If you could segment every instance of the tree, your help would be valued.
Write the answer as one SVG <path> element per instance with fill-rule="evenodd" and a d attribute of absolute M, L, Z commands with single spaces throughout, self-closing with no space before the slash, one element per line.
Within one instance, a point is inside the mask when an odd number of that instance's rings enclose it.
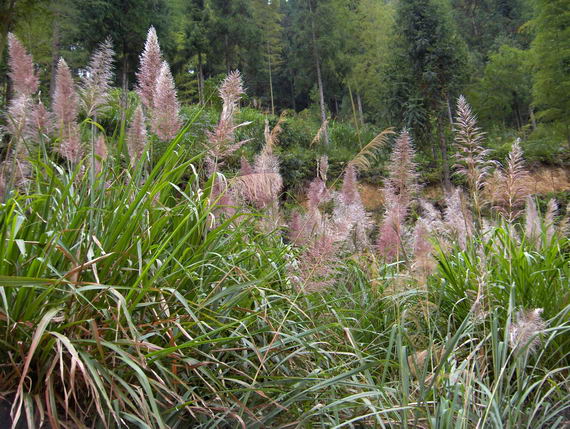
<path fill-rule="evenodd" d="M 399 45 L 392 66 L 395 78 L 393 99 L 399 112 L 400 122 L 413 129 L 416 141 L 425 145 L 431 141 L 436 130 L 442 161 L 444 185 L 449 189 L 450 185 L 449 166 L 447 152 L 446 124 L 451 122 L 450 113 L 450 99 L 454 98 L 465 78 L 466 56 L 463 43 L 454 30 L 450 13 L 444 2 L 437 0 L 401 0 L 397 9 L 395 29 Z M 434 159 L 436 152 L 433 146 Z"/>
<path fill-rule="evenodd" d="M 342 97 L 345 87 L 345 80 L 350 70 L 351 62 L 346 61 L 346 56 L 351 46 L 349 42 L 353 35 L 350 25 L 353 21 L 350 17 L 352 1 L 348 0 L 291 0 L 286 3 L 286 26 L 287 44 L 285 53 L 291 79 L 293 83 L 297 109 L 307 107 L 312 100 L 318 103 L 320 120 L 322 125 L 326 125 L 328 107 L 332 106 L 336 108 L 337 100 Z"/>
<path fill-rule="evenodd" d="M 204 85 L 205 77 L 205 62 L 210 52 L 210 44 L 207 36 L 212 23 L 210 9 L 206 7 L 206 0 L 171 0 L 172 10 L 176 27 L 176 53 L 172 66 L 173 72 L 177 77 L 179 90 L 181 94 L 188 91 L 187 77 L 191 73 L 196 76 L 198 97 L 199 103 L 203 105 L 205 101 Z"/>
<path fill-rule="evenodd" d="M 468 92 L 469 97 L 479 118 L 484 122 L 495 123 L 502 121 L 503 125 L 520 128 L 525 125 L 532 116 L 531 107 L 531 89 L 532 85 L 531 78 L 531 57 L 529 51 L 504 45 L 495 53 L 490 55 L 490 58 L 484 69 L 483 75 L 470 86 Z"/>
<path fill-rule="evenodd" d="M 375 0 L 360 0 L 354 15 L 354 19 L 359 29 L 355 34 L 356 50 L 346 59 L 351 61 L 351 71 L 347 78 L 347 82 L 356 93 L 356 101 L 361 121 L 364 123 L 362 101 L 371 108 L 371 115 L 378 119 L 388 113 L 383 110 L 385 104 L 382 99 L 381 94 L 386 81 L 387 66 L 392 52 L 392 46 L 394 42 L 394 21 L 395 9 L 392 3 L 379 2 Z"/>
<path fill-rule="evenodd" d="M 538 110 L 538 118 L 544 122 L 552 124 L 556 129 L 560 129 L 570 147 L 570 9 L 568 0 L 535 0 L 536 12 L 536 18 L 533 22 L 536 36 L 532 44 L 532 50 L 534 58 L 533 95 L 533 100 Z"/>
<path fill-rule="evenodd" d="M 527 48 L 529 43 L 528 35 L 518 30 L 529 17 L 529 10 L 527 6 L 528 0 L 452 0 L 452 5 L 455 15 L 458 28 L 462 29 L 461 34 L 468 46 L 470 56 L 478 70 L 482 69 L 492 53 L 496 52 L 499 47 L 503 45 L 515 46 L 519 48 Z"/>
<path fill-rule="evenodd" d="M 253 3 L 249 0 L 209 0 L 209 6 L 212 12 L 212 21 L 208 38 L 212 47 L 213 58 L 209 65 L 217 68 L 213 71 L 228 73 L 232 70 L 239 69 L 243 71 L 259 57 L 260 31 L 255 24 L 253 13 Z"/>
<path fill-rule="evenodd" d="M 77 43 L 89 52 L 95 49 L 105 38 L 110 37 L 120 62 L 119 67 L 122 86 L 126 90 L 137 67 L 139 55 L 142 50 L 148 30 L 151 26 L 155 26 L 163 47 L 170 44 L 166 25 L 169 14 L 169 9 L 165 0 L 93 0 L 86 2 L 79 0 L 74 0 L 77 4 L 79 30 Z"/>
<path fill-rule="evenodd" d="M 264 68 L 267 72 L 269 79 L 269 95 L 271 106 L 271 112 L 275 115 L 275 107 L 273 78 L 273 74 L 276 68 L 281 65 L 282 61 L 281 55 L 283 48 L 283 25 L 282 27 L 283 14 L 280 9 L 280 1 L 274 0 L 269 2 L 266 0 L 254 0 L 254 19 L 261 31 L 261 35 L 263 42 L 261 49 L 263 50 Z"/>

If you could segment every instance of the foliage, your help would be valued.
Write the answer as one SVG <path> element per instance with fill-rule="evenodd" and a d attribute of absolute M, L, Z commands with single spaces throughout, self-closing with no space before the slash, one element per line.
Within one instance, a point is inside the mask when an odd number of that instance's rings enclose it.
<path fill-rule="evenodd" d="M 494 130 L 485 140 L 465 99 L 460 98 L 455 125 L 459 169 L 472 193 L 471 200 L 457 187 L 434 205 L 422 197 L 418 165 L 436 175 L 430 151 L 416 155 L 409 130 L 404 129 L 390 146 L 388 132 L 361 121 L 354 103 L 361 94 L 368 110 L 376 99 L 362 94 L 370 84 L 380 94 L 396 82 L 406 119 L 423 130 L 438 128 L 441 153 L 445 158 L 450 97 L 461 88 L 464 52 L 444 0 L 400 0 L 395 27 L 379 38 L 379 59 L 359 69 L 355 63 L 370 61 L 369 46 L 349 37 L 365 13 L 361 5 L 345 0 L 312 1 L 311 17 L 303 14 L 309 4 L 298 1 L 278 2 L 160 1 L 133 13 L 131 2 L 95 1 L 87 10 L 99 10 L 105 25 L 121 22 L 132 12 L 132 40 L 117 47 L 126 78 L 142 45 L 138 25 L 165 18 L 163 6 L 172 6 L 174 39 L 165 36 L 164 57 L 171 57 L 171 43 L 198 56 L 176 60 L 173 72 L 198 67 L 199 105 L 178 107 L 168 64 L 146 83 L 154 102 L 143 108 L 135 91 L 110 89 L 109 53 L 80 71 L 60 58 L 53 103 L 46 109 L 37 91 L 36 71 L 25 46 L 11 36 L 10 69 L 15 95 L 8 103 L 6 146 L 0 168 L 0 419 L 14 427 L 338 427 L 567 427 L 570 414 L 570 280 L 569 213 L 554 201 L 531 197 L 523 149 L 535 147 L 538 157 L 560 150 L 542 151 L 554 128 L 564 126 L 564 119 L 544 116 L 528 142 L 513 141 L 528 131 Z M 283 57 L 293 60 L 275 70 L 277 106 L 290 90 L 291 104 L 306 110 L 277 117 L 239 104 L 244 88 L 239 72 L 219 75 L 224 69 L 239 65 L 253 91 L 251 103 L 268 89 L 258 77 L 267 73 L 257 20 L 262 19 L 254 7 L 274 6 L 271 22 L 283 24 Z M 323 124 L 315 106 L 309 106 L 314 59 L 321 61 L 330 115 L 344 109 L 336 106 L 350 83 L 351 122 L 330 119 L 330 145 L 315 140 Z M 503 75 L 494 65 L 515 63 L 522 79 L 528 77 L 525 52 L 503 46 L 479 84 Z M 358 180 L 383 182 L 381 224 L 366 211 Z M 393 4 L 375 6 L 364 37 L 373 35 L 374 23 L 391 21 Z M 513 1 L 476 4 L 486 13 L 495 10 L 507 17 Z M 485 55 L 494 23 L 472 27 L 485 35 L 477 49 Z M 82 51 L 103 34 L 93 33 L 64 47 Z M 77 74 L 83 78 L 82 92 L 89 90 L 95 103 L 80 103 L 75 91 Z M 372 84 L 366 74 L 370 69 L 388 77 L 392 66 L 395 81 Z M 399 38 L 397 53 L 385 69 L 384 57 L 391 38 Z M 487 156 L 506 158 L 503 167 L 489 162 Z M 316 37 L 308 33 L 307 18 L 314 18 Z M 208 38 L 189 30 L 195 22 Z M 453 1 L 459 11 L 470 3 Z"/>
<path fill-rule="evenodd" d="M 481 120 L 488 124 L 501 122 L 505 125 L 520 128 L 526 124 L 530 118 L 531 100 L 531 65 L 529 52 L 506 45 L 502 45 L 497 52 L 492 54 L 484 69 L 483 75 L 470 86 L 468 94 L 471 101 Z"/>
<path fill-rule="evenodd" d="M 562 125 L 567 142 L 570 142 L 570 125 L 568 113 L 570 106 L 570 80 L 568 69 L 570 62 L 570 14 L 566 1 L 562 0 L 549 1 L 537 0 L 536 5 L 537 14 L 533 24 L 536 34 L 532 47 L 532 52 L 534 59 L 535 72 L 533 78 L 533 97 L 541 118 L 547 122 L 558 123 Z"/>

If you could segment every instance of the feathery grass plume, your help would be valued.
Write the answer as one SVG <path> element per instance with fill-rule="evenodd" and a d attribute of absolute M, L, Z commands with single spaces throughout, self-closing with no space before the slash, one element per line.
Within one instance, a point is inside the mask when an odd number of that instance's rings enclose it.
<path fill-rule="evenodd" d="M 530 193 L 526 182 L 528 178 L 528 173 L 524 164 L 523 152 L 520 143 L 520 138 L 513 143 L 511 150 L 508 155 L 506 168 L 502 168 L 498 173 L 494 192 L 496 203 L 496 209 L 510 224 L 523 213 L 521 208 L 524 204 L 526 198 Z"/>
<path fill-rule="evenodd" d="M 219 173 L 215 173 L 216 175 L 210 197 L 210 201 L 216 205 L 216 213 L 220 213 L 227 218 L 234 216 L 237 212 L 236 207 L 238 205 L 236 202 L 236 193 L 234 188 L 229 186 L 225 178 Z"/>
<path fill-rule="evenodd" d="M 14 34 L 10 33 L 8 35 L 9 56 L 8 60 L 9 72 L 8 74 L 11 80 L 14 91 L 20 95 L 30 96 L 38 91 L 39 83 L 39 79 L 37 74 L 34 69 L 32 56 L 28 53 L 22 44 Z"/>
<path fill-rule="evenodd" d="M 32 109 L 30 116 L 28 133 L 30 139 L 36 141 L 44 135 L 49 135 L 53 130 L 53 117 L 49 111 L 40 100 Z"/>
<path fill-rule="evenodd" d="M 356 170 L 355 165 L 349 164 L 345 171 L 342 187 L 340 194 L 340 198 L 345 205 L 355 204 L 360 198 L 357 179 Z"/>
<path fill-rule="evenodd" d="M 338 249 L 332 237 L 326 234 L 321 234 L 310 242 L 301 254 L 296 263 L 290 271 L 290 279 L 297 288 L 299 290 L 307 293 L 321 291 L 333 285 L 338 263 L 338 259 L 337 255 Z"/>
<path fill-rule="evenodd" d="M 294 211 L 291 215 L 291 218 L 288 224 L 288 237 L 290 242 L 297 246 L 302 246 L 306 243 L 307 235 L 305 232 L 305 226 L 303 222 L 303 217 L 298 211 Z"/>
<path fill-rule="evenodd" d="M 292 243 L 298 246 L 306 246 L 317 238 L 335 231 L 335 225 L 331 225 L 330 219 L 322 214 L 319 206 L 324 203 L 331 200 L 333 196 L 326 186 L 326 184 L 320 176 L 318 168 L 317 175 L 310 183 L 306 193 L 307 203 L 307 211 L 302 215 L 298 212 L 293 212 L 289 225 L 289 238 Z"/>
<path fill-rule="evenodd" d="M 133 119 L 127 132 L 127 147 L 129 154 L 131 166 L 133 166 L 141 159 L 147 143 L 147 132 L 145 122 L 145 118 L 142 107 L 140 104 L 135 111 Z"/>
<path fill-rule="evenodd" d="M 460 188 L 456 188 L 446 196 L 446 206 L 444 218 L 444 224 L 447 230 L 447 234 L 451 237 L 453 241 L 457 242 L 462 250 L 466 250 L 467 243 L 473 232 L 473 226 L 470 218 L 464 209 L 461 196 L 462 194 Z"/>
<path fill-rule="evenodd" d="M 70 69 L 66 62 L 63 58 L 60 58 L 56 72 L 56 80 L 52 106 L 55 115 L 60 129 L 61 130 L 70 124 L 76 121 L 78 113 L 78 105 L 79 99 L 75 90 L 75 86 Z"/>
<path fill-rule="evenodd" d="M 255 173 L 254 172 L 253 168 L 247 159 L 243 155 L 240 159 L 240 167 L 239 176 L 243 176 Z"/>
<path fill-rule="evenodd" d="M 37 74 L 34 69 L 33 60 L 17 37 L 13 34 L 9 32 L 8 37 L 8 62 L 9 70 L 8 75 L 10 78 L 14 92 L 14 97 L 11 99 L 7 109 L 6 128 L 15 140 L 15 147 L 12 149 L 16 152 L 16 156 L 20 156 L 21 147 L 20 140 L 28 135 L 30 110 L 32 109 L 32 101 L 31 96 L 38 91 L 39 83 L 39 79 Z"/>
<path fill-rule="evenodd" d="M 79 127 L 76 123 L 72 123 L 67 127 L 66 132 L 65 138 L 60 142 L 56 150 L 60 155 L 74 165 L 78 163 L 82 158 L 84 154 L 81 139 Z"/>
<path fill-rule="evenodd" d="M 58 63 L 56 74 L 55 88 L 52 105 L 53 111 L 56 118 L 60 137 L 60 142 L 57 150 L 61 155 L 72 163 L 77 163 L 81 158 L 83 154 L 79 129 L 76 119 L 78 114 L 79 102 L 71 72 L 65 60 L 61 58 Z"/>
<path fill-rule="evenodd" d="M 432 273 L 436 265 L 436 261 L 433 257 L 433 247 L 430 241 L 431 230 L 428 222 L 426 219 L 420 218 L 415 225 L 413 233 L 413 260 L 412 267 L 423 283 L 424 283 L 426 278 Z"/>
<path fill-rule="evenodd" d="M 108 152 L 107 147 L 105 142 L 105 138 L 101 133 L 97 138 L 94 149 L 95 155 L 95 170 L 98 175 L 102 170 L 102 163 L 106 160 L 108 156 Z"/>
<path fill-rule="evenodd" d="M 269 138 L 271 140 L 272 144 L 277 144 L 279 136 L 283 130 L 282 126 L 286 120 L 287 112 L 286 110 L 281 113 L 281 114 L 276 125 L 273 127 L 270 133 Z"/>
<path fill-rule="evenodd" d="M 322 204 L 328 201 L 332 198 L 332 194 L 326 186 L 326 183 L 319 177 L 315 177 L 310 183 L 306 193 L 308 208 L 318 208 Z"/>
<path fill-rule="evenodd" d="M 387 144 L 389 138 L 394 132 L 390 127 L 377 135 L 365 146 L 359 152 L 349 163 L 356 167 L 360 172 L 370 169 L 373 161 L 377 159 L 378 151 Z"/>
<path fill-rule="evenodd" d="M 88 117 L 96 116 L 107 102 L 112 83 L 113 75 L 112 68 L 114 53 L 110 39 L 106 39 L 96 50 L 93 54 L 82 78 L 81 93 L 83 106 Z"/>
<path fill-rule="evenodd" d="M 38 90 L 39 79 L 34 69 L 33 60 L 19 40 L 11 33 L 8 33 L 8 57 L 9 75 L 15 95 L 8 104 L 6 118 L 6 128 L 12 137 L 6 151 L 6 159 L 2 166 L 2 172 L 4 184 L 3 196 L 11 190 L 12 186 L 23 187 L 28 183 L 28 179 L 31 169 L 28 162 L 25 158 L 28 154 L 28 146 L 23 144 L 30 133 L 30 112 L 33 108 L 31 96 Z"/>
<path fill-rule="evenodd" d="M 162 57 L 157 35 L 155 28 L 151 26 L 148 32 L 144 49 L 140 57 L 140 64 L 138 72 L 136 73 L 137 81 L 137 92 L 143 104 L 148 110 L 152 110 L 154 105 L 154 98 L 155 90 L 162 66 Z"/>
<path fill-rule="evenodd" d="M 556 234 L 555 219 L 558 213 L 559 206 L 555 198 L 551 198 L 548 203 L 546 212 L 544 218 L 544 224 L 546 232 L 546 237 L 549 243 L 555 234 Z"/>
<path fill-rule="evenodd" d="M 522 310 L 517 312 L 516 317 L 516 322 L 509 326 L 509 343 L 512 349 L 516 351 L 520 350 L 528 346 L 528 352 L 532 353 L 537 350 L 540 345 L 540 341 L 539 334 L 546 328 L 546 324 L 541 317 L 543 309 L 541 308 L 530 310 Z"/>
<path fill-rule="evenodd" d="M 326 132 L 328 125 L 328 119 L 324 121 L 323 121 L 320 127 L 312 141 L 311 140 L 310 146 L 320 143 L 323 137 Z"/>
<path fill-rule="evenodd" d="M 464 97 L 460 96 L 457 103 L 457 116 L 455 124 L 455 144 L 458 152 L 454 155 L 459 164 L 455 164 L 456 174 L 464 176 L 467 180 L 476 212 L 480 217 L 481 202 L 481 191 L 492 164 L 487 158 L 490 151 L 483 147 L 484 133 L 477 127 L 476 116 L 472 113 L 471 108 Z"/>
<path fill-rule="evenodd" d="M 420 206 L 422 210 L 422 215 L 421 219 L 425 222 L 428 227 L 430 232 L 434 234 L 438 234 L 442 232 L 445 228 L 443 222 L 442 215 L 440 211 L 434 207 L 434 205 L 427 201 L 423 199 L 419 199 Z"/>
<path fill-rule="evenodd" d="M 283 186 L 283 180 L 279 170 L 279 161 L 273 152 L 273 145 L 277 143 L 276 138 L 272 138 L 268 123 L 266 120 L 265 127 L 265 144 L 261 152 L 255 158 L 253 168 L 242 161 L 244 173 L 251 169 L 250 173 L 237 176 L 234 181 L 234 187 L 237 192 L 260 209 L 270 209 L 268 214 L 272 217 L 278 217 L 279 196 Z M 275 218 L 273 223 L 277 225 L 277 218 Z"/>
<path fill-rule="evenodd" d="M 256 158 L 253 168 L 253 172 L 249 174 L 237 176 L 234 180 L 234 186 L 237 192 L 250 202 L 260 209 L 265 208 L 277 202 L 283 185 L 283 181 L 279 171 L 279 161 L 271 152 L 263 151 Z"/>
<path fill-rule="evenodd" d="M 360 249 L 368 246 L 368 231 L 372 225 L 369 215 L 366 212 L 361 199 L 358 187 L 356 168 L 353 164 L 349 163 L 345 171 L 344 179 L 341 191 L 336 198 L 336 203 L 333 212 L 332 220 L 334 227 L 333 235 L 336 241 L 345 241 L 351 238 L 352 248 Z"/>
<path fill-rule="evenodd" d="M 223 101 L 222 111 L 220 120 L 228 122 L 232 124 L 236 113 L 239 107 L 239 103 L 241 96 L 245 93 L 241 73 L 236 69 L 235 71 L 231 71 L 222 83 L 219 89 L 219 93 L 220 97 Z"/>
<path fill-rule="evenodd" d="M 418 174 L 416 170 L 416 165 L 414 161 L 415 153 L 412 144 L 411 137 L 407 130 L 403 130 L 396 140 L 390 159 L 388 166 L 388 177 L 385 184 L 385 197 L 387 206 L 396 205 L 407 211 L 409 205 L 419 190 L 418 179 Z"/>
<path fill-rule="evenodd" d="M 393 262 L 401 260 L 404 255 L 404 238 L 405 230 L 404 219 L 407 213 L 406 208 L 400 205 L 397 200 L 387 210 L 380 228 L 376 243 L 377 252 L 382 256 L 385 262 Z"/>
<path fill-rule="evenodd" d="M 15 150 L 19 151 L 21 148 L 18 142 L 29 134 L 29 123 L 30 111 L 32 108 L 32 102 L 30 96 L 23 94 L 19 94 L 11 100 L 7 108 L 6 127 L 9 134 L 15 139 L 16 143 Z"/>
<path fill-rule="evenodd" d="M 386 210 L 376 243 L 377 251 L 388 261 L 395 261 L 404 256 L 404 235 L 406 231 L 405 222 L 411 202 L 419 190 L 417 182 L 418 176 L 414 159 L 415 153 L 412 145 L 411 138 L 407 130 L 403 130 L 395 142 L 388 167 L 389 175 L 385 182 L 383 191 Z"/>
<path fill-rule="evenodd" d="M 182 123 L 179 114 L 180 107 L 178 102 L 173 78 L 168 64 L 163 62 L 158 79 L 156 83 L 156 89 L 154 94 L 151 124 L 152 131 L 163 141 L 167 141 L 174 138 L 180 130 Z"/>
<path fill-rule="evenodd" d="M 527 240 L 531 243 L 537 245 L 540 239 L 542 230 L 542 224 L 534 198 L 528 196 L 526 200 L 525 219 L 525 235 Z"/>
<path fill-rule="evenodd" d="M 236 126 L 234 117 L 239 105 L 239 100 L 244 92 L 241 74 L 237 70 L 229 73 L 220 86 L 219 93 L 223 103 L 222 112 L 218 123 L 213 131 L 207 133 L 208 141 L 208 154 L 205 161 L 208 173 L 210 175 L 217 170 L 219 164 L 228 156 L 236 151 L 249 140 L 235 142 L 235 129 L 249 124 L 249 121 Z"/>
<path fill-rule="evenodd" d="M 322 155 L 317 161 L 317 177 L 318 177 L 323 180 L 322 181 L 326 183 L 327 179 L 327 175 L 329 166 L 328 157 L 327 155 Z"/>

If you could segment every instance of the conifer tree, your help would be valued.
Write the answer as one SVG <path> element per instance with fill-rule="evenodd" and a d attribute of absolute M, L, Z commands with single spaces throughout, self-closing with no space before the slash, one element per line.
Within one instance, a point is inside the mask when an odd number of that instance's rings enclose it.
<path fill-rule="evenodd" d="M 433 140 L 438 141 L 442 160 L 443 181 L 447 189 L 451 186 L 447 150 L 446 127 L 451 121 L 449 113 L 450 100 L 456 93 L 464 80 L 466 61 L 463 43 L 456 34 L 451 19 L 451 15 L 445 3 L 438 0 L 401 0 L 398 5 L 396 19 L 396 29 L 400 43 L 394 64 L 395 78 L 393 84 L 396 91 L 393 95 L 400 113 L 400 121 L 413 130 L 415 139 L 425 147 L 431 144 L 435 156 L 435 147 Z"/>
<path fill-rule="evenodd" d="M 532 46 L 535 70 L 534 76 L 533 93 L 534 102 L 538 109 L 540 120 L 554 124 L 562 133 L 570 146 L 570 9 L 568 0 L 535 0 L 537 16 L 534 22 L 536 36 Z"/>

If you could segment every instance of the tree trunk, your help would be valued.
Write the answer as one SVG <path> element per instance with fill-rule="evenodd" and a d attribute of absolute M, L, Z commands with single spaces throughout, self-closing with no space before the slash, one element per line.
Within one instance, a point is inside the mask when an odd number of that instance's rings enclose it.
<path fill-rule="evenodd" d="M 6 6 L 3 5 L 3 11 L 0 15 L 0 65 L 4 58 L 4 51 L 7 44 L 8 33 L 11 31 L 13 25 L 14 15 L 14 8 L 17 0 L 9 0 Z"/>
<path fill-rule="evenodd" d="M 204 82 L 202 54 L 202 52 L 198 53 L 198 82 L 199 104 L 202 106 L 205 106 Z"/>
<path fill-rule="evenodd" d="M 529 117 L 531 122 L 532 130 L 535 131 L 537 127 L 536 119 L 534 113 L 534 108 L 531 104 L 531 106 L 529 106 Z"/>
<path fill-rule="evenodd" d="M 364 125 L 364 118 L 363 113 L 362 100 L 360 95 L 361 94 L 357 92 L 356 96 L 357 100 L 357 102 L 359 117 L 361 125 Z"/>
<path fill-rule="evenodd" d="M 273 88 L 272 72 L 271 55 L 269 44 L 268 45 L 268 57 L 269 75 L 270 95 L 271 105 L 271 109 L 272 115 L 275 115 L 274 97 Z"/>
<path fill-rule="evenodd" d="M 438 129 L 440 145 L 441 156 L 442 160 L 443 178 L 443 183 L 445 191 L 450 191 L 451 189 L 450 173 L 449 166 L 449 162 L 447 150 L 447 141 L 445 135 L 443 124 L 441 118 L 438 122 Z"/>
<path fill-rule="evenodd" d="M 295 89 L 295 85 L 294 76 L 293 72 L 291 68 L 289 68 L 289 72 L 290 80 L 289 78 L 290 83 L 290 87 L 291 105 L 293 110 L 296 111 Z"/>
<path fill-rule="evenodd" d="M 59 61 L 60 55 L 60 18 L 59 11 L 54 10 L 53 24 L 52 29 L 52 61 L 51 66 L 50 89 L 50 96 L 52 99 L 55 91 L 56 73 L 57 65 Z"/>
<path fill-rule="evenodd" d="M 449 98 L 450 97 L 446 97 L 447 105 L 448 116 L 450 124 L 453 127 L 454 124 L 452 112 L 451 105 Z"/>
<path fill-rule="evenodd" d="M 320 58 L 317 45 L 315 28 L 314 17 L 311 2 L 311 0 L 308 1 L 311 22 L 313 50 L 315 63 L 316 67 L 317 77 L 317 81 L 319 93 L 320 108 L 321 112 L 321 119 L 323 130 L 323 140 L 325 145 L 328 145 L 329 141 L 328 132 L 326 124 L 327 119 L 326 116 L 326 109 L 324 99 L 324 93 L 321 73 L 320 62 Z"/>
<path fill-rule="evenodd" d="M 4 53 L 8 40 L 8 34 L 11 30 L 14 22 L 14 8 L 17 0 L 9 0 L 3 11 L 0 15 L 0 64 L 2 64 L 5 57 Z M 3 77 L 5 80 L 5 90 L 3 104 L 5 109 L 7 107 L 11 98 L 11 82 L 6 73 Z"/>
<path fill-rule="evenodd" d="M 227 74 L 229 74 L 231 70 L 230 71 L 229 56 L 229 38 L 228 34 L 225 34 L 224 39 L 224 52 L 226 67 Z"/>

